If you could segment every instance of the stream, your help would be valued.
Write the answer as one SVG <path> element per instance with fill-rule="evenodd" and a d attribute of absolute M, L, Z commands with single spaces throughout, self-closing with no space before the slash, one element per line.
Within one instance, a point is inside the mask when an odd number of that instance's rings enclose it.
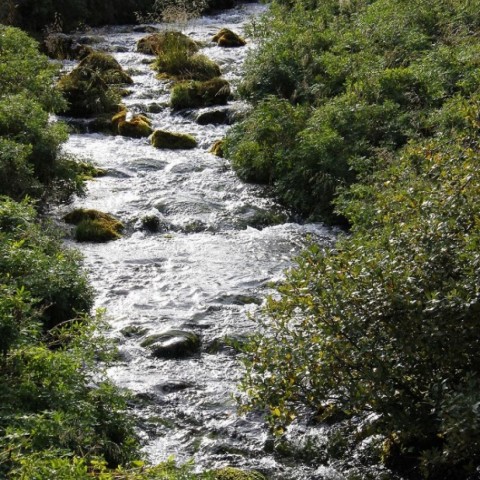
<path fill-rule="evenodd" d="M 262 471 L 272 479 L 335 479 L 344 477 L 332 468 L 311 466 L 273 453 L 273 442 L 261 414 L 237 415 L 235 399 L 242 369 L 234 349 L 225 342 L 225 338 L 242 339 L 256 328 L 249 315 L 258 310 L 272 283 L 278 281 L 310 238 L 327 246 L 334 241 L 335 232 L 320 224 L 298 224 L 270 198 L 263 187 L 245 184 L 237 178 L 227 161 L 207 152 L 213 143 L 225 136 L 228 125 L 200 125 L 195 121 L 198 114 L 206 110 L 227 109 L 232 116 L 239 115 L 248 106 L 238 100 L 231 101 L 228 106 L 192 111 L 174 112 L 168 107 L 170 82 L 158 80 L 148 64 L 153 58 L 136 52 L 136 42 L 145 35 L 137 25 L 96 29 L 88 34 L 96 37 L 95 49 L 110 52 L 134 79 L 130 95 L 123 99 L 130 112 L 146 112 L 155 128 L 191 134 L 200 142 L 194 150 L 156 150 L 148 140 L 93 133 L 73 133 L 66 145 L 66 151 L 91 160 L 108 174 L 89 182 L 86 196 L 63 208 L 62 214 L 75 208 L 92 208 L 113 214 L 127 226 L 124 238 L 105 244 L 68 242 L 83 253 L 93 287 L 97 291 L 96 307 L 105 308 L 111 336 L 118 344 L 120 359 L 108 372 L 114 383 L 133 392 L 135 409 L 146 454 L 156 464 L 172 455 L 181 463 L 193 459 L 198 470 L 230 466 Z M 242 74 L 242 63 L 255 42 L 247 37 L 247 46 L 240 48 L 221 48 L 209 40 L 220 28 L 227 27 L 240 34 L 249 20 L 265 11 L 266 7 L 257 3 L 245 3 L 233 9 L 202 17 L 182 26 L 183 32 L 204 43 L 201 52 L 220 64 L 223 76 L 235 86 Z M 201 348 L 198 354 L 183 359 L 158 359 L 140 345 L 144 337 L 171 329 L 184 330 L 200 335 Z M 154 234 L 142 228 L 142 217 L 157 217 L 162 228 Z M 65 62 L 65 69 L 72 68 L 76 62 Z"/>

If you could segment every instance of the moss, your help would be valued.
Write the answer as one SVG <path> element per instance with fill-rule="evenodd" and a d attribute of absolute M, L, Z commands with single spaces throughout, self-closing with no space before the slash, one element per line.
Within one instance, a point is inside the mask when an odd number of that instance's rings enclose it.
<path fill-rule="evenodd" d="M 174 109 L 193 108 L 210 106 L 215 105 L 226 105 L 231 93 L 229 83 L 225 80 L 220 78 L 216 78 L 205 82 L 193 81 L 180 82 L 173 87 L 171 95 L 171 105 Z"/>
<path fill-rule="evenodd" d="M 100 177 L 106 175 L 106 170 L 97 167 L 93 164 L 89 162 L 79 162 L 75 165 L 77 165 L 78 172 L 83 180 L 88 180 L 93 178 Z"/>
<path fill-rule="evenodd" d="M 120 121 L 118 124 L 118 133 L 123 136 L 135 138 L 141 138 L 150 136 L 153 130 L 148 122 L 139 117 L 135 117 L 129 121 Z"/>
<path fill-rule="evenodd" d="M 198 44 L 183 33 L 176 31 L 168 31 L 166 32 L 154 33 L 139 40 L 137 44 L 137 51 L 146 54 L 158 55 L 172 47 L 174 45 L 178 45 L 186 47 L 191 54 L 198 51 Z"/>
<path fill-rule="evenodd" d="M 266 480 L 263 475 L 256 471 L 251 471 L 241 470 L 236 468 L 230 467 L 226 467 L 213 472 L 215 480 Z"/>
<path fill-rule="evenodd" d="M 152 144 L 155 148 L 166 149 L 192 149 L 196 147 L 197 143 L 196 139 L 192 136 L 187 134 L 176 133 L 159 130 L 156 130 L 152 136 Z"/>
<path fill-rule="evenodd" d="M 232 47 L 240 47 L 246 45 L 245 40 L 237 34 L 230 30 L 226 28 L 222 28 L 211 40 L 215 42 L 221 47 L 231 48 Z"/>
<path fill-rule="evenodd" d="M 81 60 L 93 52 L 92 47 L 77 43 L 73 37 L 62 33 L 51 33 L 46 36 L 44 42 L 45 49 L 48 56 L 54 59 L 65 60 L 65 59 L 74 60 Z"/>
<path fill-rule="evenodd" d="M 73 71 L 61 78 L 58 85 L 69 105 L 65 111 L 66 114 L 74 116 L 86 116 L 117 111 L 122 91 L 115 87 L 122 84 L 129 84 L 133 83 L 132 79 L 125 73 L 119 63 L 110 55 L 99 52 L 93 52 L 83 59 Z"/>
<path fill-rule="evenodd" d="M 213 154 L 221 158 L 225 157 L 224 156 L 224 140 L 217 140 L 212 146 L 208 152 Z"/>
<path fill-rule="evenodd" d="M 124 227 L 122 223 L 109 214 L 95 210 L 85 209 L 75 209 L 64 217 L 65 221 L 70 224 L 76 225 L 75 234 L 76 240 L 81 242 L 85 241 L 98 242 L 104 242 L 120 238 L 120 233 Z"/>
<path fill-rule="evenodd" d="M 172 50 L 159 54 L 154 65 L 155 70 L 159 72 L 160 77 L 172 78 L 178 80 L 199 80 L 203 81 L 212 79 L 221 75 L 220 67 L 210 59 L 204 55 L 197 54 L 191 55 L 187 50 L 178 49 L 174 51 Z"/>

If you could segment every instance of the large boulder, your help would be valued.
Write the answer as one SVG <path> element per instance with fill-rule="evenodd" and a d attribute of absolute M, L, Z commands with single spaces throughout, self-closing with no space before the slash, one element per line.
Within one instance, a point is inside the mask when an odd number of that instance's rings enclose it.
<path fill-rule="evenodd" d="M 156 148 L 163 149 L 194 149 L 197 145 L 197 141 L 192 135 L 170 132 L 160 130 L 156 130 L 153 134 L 151 138 L 152 145 Z"/>
<path fill-rule="evenodd" d="M 211 40 L 215 42 L 219 45 L 218 46 L 227 48 L 240 47 L 246 45 L 245 40 L 237 34 L 230 30 L 226 28 L 222 28 Z"/>
<path fill-rule="evenodd" d="M 60 79 L 58 86 L 63 93 L 68 103 L 64 113 L 76 117 L 82 117 L 107 113 L 112 113 L 118 111 L 120 99 L 120 90 L 116 87 L 123 84 L 132 83 L 132 79 L 126 74 L 116 60 L 110 55 L 99 52 L 94 52 L 85 57 L 74 70 Z"/>
<path fill-rule="evenodd" d="M 157 358 L 164 358 L 168 359 L 185 358 L 197 354 L 200 350 L 200 339 L 195 333 L 181 330 L 170 330 L 165 332 L 153 335 L 146 338 L 141 344 L 142 347 L 149 349 L 152 355 Z"/>
<path fill-rule="evenodd" d="M 215 78 L 206 82 L 192 81 L 180 82 L 173 86 L 171 94 L 171 106 L 175 109 L 196 108 L 217 105 L 225 105 L 230 97 L 231 93 L 229 84 L 226 80 L 219 78 Z"/>
<path fill-rule="evenodd" d="M 126 84 L 132 84 L 133 81 L 130 76 L 126 73 L 118 62 L 113 56 L 102 52 L 93 52 L 84 58 L 79 64 L 77 68 L 98 73 L 106 83 L 111 85 Z"/>
<path fill-rule="evenodd" d="M 65 222 L 76 226 L 75 233 L 75 239 L 80 242 L 106 242 L 111 240 L 115 240 L 121 237 L 120 233 L 124 228 L 123 224 L 110 214 L 90 209 L 77 209 L 64 216 Z"/>

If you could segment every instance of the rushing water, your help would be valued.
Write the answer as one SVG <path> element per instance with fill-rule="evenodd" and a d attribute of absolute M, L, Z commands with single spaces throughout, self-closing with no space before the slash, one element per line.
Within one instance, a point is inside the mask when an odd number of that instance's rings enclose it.
<path fill-rule="evenodd" d="M 222 340 L 226 337 L 242 338 L 256 327 L 247 314 L 257 309 L 268 290 L 268 283 L 279 279 L 306 242 L 307 235 L 326 245 L 334 239 L 333 233 L 320 224 L 302 225 L 287 221 L 288 217 L 259 187 L 245 184 L 236 178 L 227 161 L 207 153 L 213 142 L 225 136 L 227 126 L 199 125 L 194 121 L 198 112 L 173 113 L 168 107 L 169 83 L 157 79 L 147 62 L 152 58 L 135 52 L 136 42 L 144 35 L 132 26 L 103 29 L 92 32 L 99 40 L 95 47 L 112 53 L 133 78 L 132 93 L 123 100 L 131 112 L 149 112 L 153 127 L 193 134 L 199 141 L 199 147 L 189 151 L 155 150 L 147 140 L 97 134 L 72 134 L 66 147 L 68 151 L 88 158 L 107 171 L 107 175 L 89 182 L 87 196 L 76 200 L 72 207 L 93 208 L 113 214 L 129 226 L 123 239 L 105 244 L 79 244 L 94 287 L 98 293 L 97 306 L 106 308 L 113 335 L 118 341 L 121 359 L 108 373 L 116 383 L 133 391 L 137 398 L 136 406 L 147 453 L 154 463 L 173 455 L 181 462 L 193 458 L 198 468 L 211 468 L 228 465 L 259 469 L 273 478 L 298 479 L 344 478 L 332 469 L 309 467 L 298 462 L 283 462 L 270 452 L 272 441 L 260 414 L 238 417 L 233 398 L 242 372 L 235 354 Z M 251 38 L 246 48 L 223 49 L 208 41 L 223 26 L 240 33 L 251 16 L 259 15 L 266 7 L 251 2 L 228 11 L 198 19 L 183 28 L 184 33 L 205 44 L 201 52 L 218 62 L 225 78 L 235 83 L 241 76 L 243 60 L 254 43 Z M 181 360 L 154 359 L 140 344 L 144 336 L 125 336 L 125 327 L 135 327 L 145 336 L 172 328 L 193 331 L 201 336 L 202 348 L 200 355 Z M 141 228 L 141 218 L 147 215 L 157 216 L 163 226 L 159 233 L 150 233 Z M 286 223 L 260 228 L 258 222 L 270 212 L 283 213 Z M 224 109 L 239 111 L 246 106 L 234 100 Z"/>

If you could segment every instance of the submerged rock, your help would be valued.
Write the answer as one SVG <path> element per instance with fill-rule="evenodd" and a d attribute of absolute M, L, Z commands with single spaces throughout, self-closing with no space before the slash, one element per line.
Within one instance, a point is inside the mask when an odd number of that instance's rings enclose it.
<path fill-rule="evenodd" d="M 219 78 L 215 78 L 206 82 L 193 81 L 189 81 L 177 83 L 172 89 L 171 98 L 171 106 L 175 109 L 179 109 L 205 107 L 216 105 L 225 105 L 231 94 L 230 85 L 226 80 Z"/>
<path fill-rule="evenodd" d="M 215 42 L 219 45 L 217 46 L 228 48 L 236 47 L 240 47 L 246 45 L 246 41 L 241 37 L 237 34 L 230 30 L 226 28 L 222 28 L 211 40 Z"/>
<path fill-rule="evenodd" d="M 160 130 L 156 130 L 153 134 L 151 138 L 152 145 L 156 148 L 163 149 L 192 149 L 196 147 L 197 143 L 196 139 L 192 136 L 187 134 L 176 133 Z"/>
<path fill-rule="evenodd" d="M 159 358 L 173 359 L 180 358 L 185 358 L 197 354 L 200 350 L 200 339 L 195 333 L 187 331 L 177 330 L 172 330 L 147 337 L 141 344 L 142 347 L 149 349 L 154 357 Z"/>

